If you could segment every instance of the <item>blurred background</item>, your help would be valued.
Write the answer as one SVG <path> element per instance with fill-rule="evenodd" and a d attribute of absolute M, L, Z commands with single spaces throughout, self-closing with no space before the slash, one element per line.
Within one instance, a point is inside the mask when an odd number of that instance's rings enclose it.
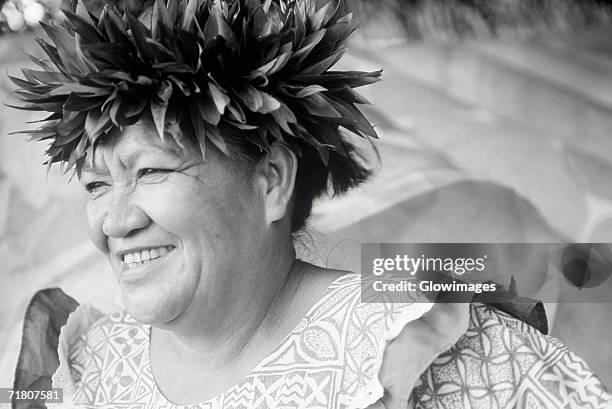
<path fill-rule="evenodd" d="M 369 70 L 384 68 L 383 82 L 361 90 L 373 104 L 364 108 L 380 134 L 380 161 L 372 157 L 377 173 L 371 181 L 346 196 L 316 203 L 309 230 L 297 240 L 301 256 L 316 263 L 360 271 L 359 242 L 612 242 L 612 12 L 609 3 L 599 1 L 535 0 L 404 0 L 354 1 L 352 5 L 364 18 L 363 28 L 353 39 L 350 50 L 339 66 L 346 69 Z M 81 187 L 54 169 L 48 176 L 43 166 L 45 144 L 25 143 L 23 136 L 8 133 L 27 128 L 26 122 L 38 119 L 26 111 L 14 111 L 2 105 L 0 111 L 0 318 L 0 387 L 10 387 L 18 352 L 23 313 L 31 296 L 39 289 L 58 286 L 80 302 L 88 302 L 105 311 L 121 308 L 120 296 L 105 261 L 88 241 L 83 210 L 85 195 Z M 582 356 L 610 389 L 612 381 L 612 278 L 593 290 L 611 303 L 576 303 L 572 292 L 562 286 L 548 288 L 546 276 L 532 278 L 543 290 L 552 292 L 557 303 L 547 303 L 552 334 Z M 61 19 L 60 8 L 71 5 L 60 0 L 0 0 L 0 103 L 16 103 L 6 73 L 19 76 L 19 69 L 27 64 L 23 51 L 41 55 L 34 42 L 40 19 Z M 129 0 L 126 6 L 137 11 L 143 4 Z"/>

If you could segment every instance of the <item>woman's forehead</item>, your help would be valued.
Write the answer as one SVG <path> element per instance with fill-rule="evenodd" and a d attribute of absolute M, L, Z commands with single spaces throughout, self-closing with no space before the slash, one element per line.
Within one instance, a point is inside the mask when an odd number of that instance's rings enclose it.
<path fill-rule="evenodd" d="M 121 130 L 116 130 L 105 137 L 96 147 L 93 164 L 94 168 L 102 167 L 106 167 L 110 158 L 121 161 L 126 166 L 131 166 L 137 162 L 141 157 L 149 157 L 153 156 L 167 158 L 177 160 L 187 160 L 192 159 L 197 155 L 197 151 L 191 148 L 192 143 L 183 137 L 180 141 L 180 145 L 173 138 L 168 136 L 162 139 L 159 135 L 153 123 L 145 120 L 142 120 L 134 124 L 125 127 Z"/>

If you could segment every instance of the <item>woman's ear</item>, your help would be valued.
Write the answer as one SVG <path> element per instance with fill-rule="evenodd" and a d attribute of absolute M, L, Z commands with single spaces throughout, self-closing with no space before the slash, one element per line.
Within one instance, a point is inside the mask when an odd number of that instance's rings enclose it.
<path fill-rule="evenodd" d="M 288 147 L 284 144 L 276 142 L 271 147 L 270 151 L 257 165 L 257 177 L 261 183 L 262 190 L 264 201 L 266 221 L 269 224 L 281 220 L 287 215 L 290 205 L 294 189 L 298 163 L 295 153 Z"/>

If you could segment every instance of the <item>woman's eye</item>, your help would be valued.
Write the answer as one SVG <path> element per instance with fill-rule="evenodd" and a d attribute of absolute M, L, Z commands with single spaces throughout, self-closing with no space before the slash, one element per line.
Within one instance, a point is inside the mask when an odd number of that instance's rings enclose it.
<path fill-rule="evenodd" d="M 96 196 L 102 193 L 108 186 L 108 184 L 104 182 L 90 182 L 92 183 L 87 183 L 85 186 L 86 191 L 92 196 Z"/>
<path fill-rule="evenodd" d="M 169 172 L 171 170 L 166 169 L 152 168 L 142 168 L 144 169 L 140 169 L 137 173 L 137 177 L 140 178 L 152 177 L 152 178 L 161 176 Z"/>

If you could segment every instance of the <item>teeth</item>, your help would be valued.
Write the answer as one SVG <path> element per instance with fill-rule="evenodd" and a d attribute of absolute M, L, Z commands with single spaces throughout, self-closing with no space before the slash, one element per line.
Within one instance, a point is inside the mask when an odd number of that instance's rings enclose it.
<path fill-rule="evenodd" d="M 123 255 L 123 262 L 129 267 L 135 267 L 135 266 L 148 263 L 156 259 L 164 256 L 170 252 L 174 248 L 172 246 L 155 248 L 136 252 L 128 253 Z"/>
<path fill-rule="evenodd" d="M 141 259 L 143 262 L 148 261 L 150 260 L 151 256 L 150 257 L 150 252 L 147 250 L 143 251 L 142 251 L 141 255 Z"/>

